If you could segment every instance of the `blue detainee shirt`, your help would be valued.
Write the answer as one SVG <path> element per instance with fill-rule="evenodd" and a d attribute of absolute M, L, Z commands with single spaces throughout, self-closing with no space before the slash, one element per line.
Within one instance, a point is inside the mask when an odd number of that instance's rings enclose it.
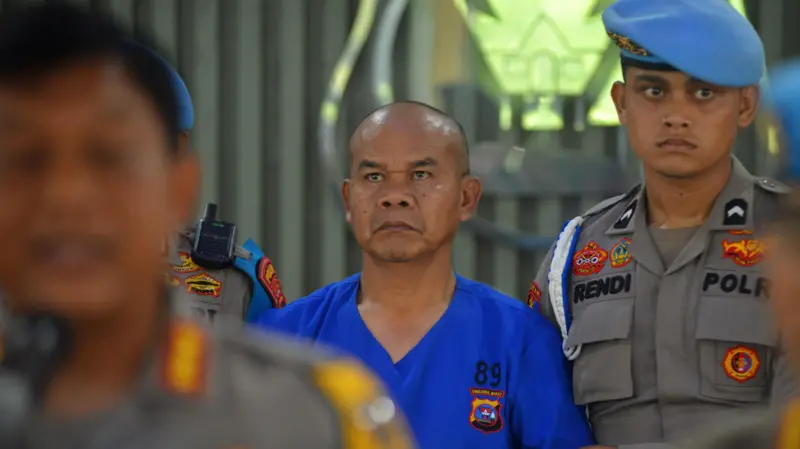
<path fill-rule="evenodd" d="M 283 308 L 265 311 L 256 322 L 263 328 L 280 331 L 348 352 L 358 357 L 382 378 L 405 413 L 422 449 L 456 448 L 461 449 L 534 448 L 569 449 L 594 444 L 583 410 L 573 404 L 570 374 L 561 350 L 561 339 L 555 328 L 543 317 L 523 303 L 506 296 L 483 284 L 459 276 L 451 304 L 440 319 L 414 348 L 400 362 L 394 363 L 363 322 L 356 303 L 360 274 L 325 287 Z"/>

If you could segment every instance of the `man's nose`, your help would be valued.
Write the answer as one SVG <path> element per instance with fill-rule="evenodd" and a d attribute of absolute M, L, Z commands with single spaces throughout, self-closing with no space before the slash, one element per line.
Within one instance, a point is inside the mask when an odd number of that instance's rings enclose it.
<path fill-rule="evenodd" d="M 397 186 L 393 187 L 390 187 L 386 193 L 381 198 L 379 202 L 380 206 L 384 209 L 397 208 L 410 208 L 414 203 L 413 197 L 405 186 Z"/>
<path fill-rule="evenodd" d="M 683 115 L 672 113 L 665 116 L 662 121 L 665 126 L 669 128 L 686 128 L 690 127 L 691 121 Z"/>

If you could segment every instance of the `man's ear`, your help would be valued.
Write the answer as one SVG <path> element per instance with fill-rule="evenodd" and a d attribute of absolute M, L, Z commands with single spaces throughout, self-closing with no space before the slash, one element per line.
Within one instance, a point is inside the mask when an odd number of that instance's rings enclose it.
<path fill-rule="evenodd" d="M 346 219 L 347 223 L 351 223 L 352 218 L 351 211 L 351 206 L 349 202 L 349 190 L 351 186 L 350 183 L 351 182 L 349 178 L 345 178 L 342 184 L 341 189 L 341 196 L 343 203 L 346 215 Z"/>
<path fill-rule="evenodd" d="M 189 151 L 175 154 L 171 162 L 171 169 L 172 173 L 171 182 L 171 191 L 175 225 L 179 227 L 193 220 L 196 211 L 200 188 L 201 176 L 201 172 L 199 160 L 197 156 L 194 152 Z"/>
<path fill-rule="evenodd" d="M 482 183 L 478 178 L 471 176 L 467 176 L 462 180 L 460 213 L 460 220 L 465 221 L 471 218 L 475 211 L 482 195 Z"/>
<path fill-rule="evenodd" d="M 624 125 L 627 120 L 626 102 L 625 93 L 625 83 L 621 81 L 616 81 L 612 86 L 610 93 L 613 102 L 614 102 L 619 122 Z"/>
<path fill-rule="evenodd" d="M 756 86 L 749 86 L 741 89 L 739 109 L 738 125 L 743 128 L 749 126 L 755 118 L 759 105 L 761 97 L 761 90 Z"/>

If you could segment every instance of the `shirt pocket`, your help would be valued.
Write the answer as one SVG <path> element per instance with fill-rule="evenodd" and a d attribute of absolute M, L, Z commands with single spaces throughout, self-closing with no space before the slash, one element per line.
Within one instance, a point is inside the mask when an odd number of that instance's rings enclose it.
<path fill-rule="evenodd" d="M 697 326 L 695 335 L 698 346 L 700 381 L 700 392 L 703 396 L 723 400 L 741 402 L 753 402 L 762 401 L 768 394 L 772 372 L 772 362 L 778 343 L 778 334 L 773 324 L 771 313 L 767 303 L 753 298 L 742 297 L 704 296 L 700 301 Z"/>
<path fill-rule="evenodd" d="M 633 314 L 633 298 L 625 298 L 591 303 L 582 308 L 575 317 L 567 339 L 567 345 L 572 346 L 582 345 L 581 353 L 573 363 L 573 396 L 576 404 L 583 405 L 596 402 L 629 398 L 633 396 L 633 388 L 631 364 L 631 344 L 630 337 Z"/>

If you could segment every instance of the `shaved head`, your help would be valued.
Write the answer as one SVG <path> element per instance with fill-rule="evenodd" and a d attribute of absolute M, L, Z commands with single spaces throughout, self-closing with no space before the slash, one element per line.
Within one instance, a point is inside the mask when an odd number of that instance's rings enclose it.
<path fill-rule="evenodd" d="M 353 154 L 367 142 L 376 138 L 384 131 L 394 131 L 414 133 L 421 133 L 427 136 L 439 139 L 446 144 L 447 148 L 452 151 L 461 174 L 468 175 L 470 171 L 469 166 L 469 155 L 467 139 L 463 128 L 455 119 L 444 112 L 432 106 L 419 102 L 406 100 L 391 103 L 380 107 L 372 112 L 363 120 L 359 124 L 351 137 L 349 145 L 350 166 L 354 160 Z"/>
<path fill-rule="evenodd" d="M 374 111 L 358 125 L 350 141 L 350 161 L 349 176 L 342 184 L 342 194 L 348 221 L 352 227 L 356 240 L 371 260 L 393 263 L 405 263 L 420 260 L 435 254 L 442 254 L 449 258 L 450 248 L 460 223 L 470 218 L 478 203 L 482 191 L 480 181 L 469 174 L 468 149 L 463 129 L 452 117 L 426 104 L 404 101 L 384 106 Z"/>

